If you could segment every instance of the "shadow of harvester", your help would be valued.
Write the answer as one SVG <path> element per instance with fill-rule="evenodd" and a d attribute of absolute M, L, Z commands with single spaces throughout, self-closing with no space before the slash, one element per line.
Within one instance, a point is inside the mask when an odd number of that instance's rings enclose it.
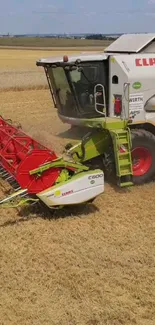
<path fill-rule="evenodd" d="M 13 226 L 22 223 L 24 223 L 37 218 L 41 218 L 45 220 L 50 220 L 48 221 L 66 218 L 82 218 L 87 216 L 91 214 L 95 213 L 100 210 L 92 203 L 89 203 L 77 206 L 68 206 L 61 209 L 55 209 L 57 210 L 51 209 L 51 210 L 47 207 L 45 206 L 41 203 L 38 204 L 24 207 L 20 208 L 16 208 L 17 214 L 19 218 L 20 219 L 13 220 L 9 220 L 4 223 L 0 225 L 0 229 L 9 226 Z"/>

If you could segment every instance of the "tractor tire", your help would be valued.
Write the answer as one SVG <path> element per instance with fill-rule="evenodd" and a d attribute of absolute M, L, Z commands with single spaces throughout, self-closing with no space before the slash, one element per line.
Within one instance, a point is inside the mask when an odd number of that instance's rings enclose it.
<path fill-rule="evenodd" d="M 155 175 L 155 135 L 143 129 L 135 129 L 131 130 L 131 135 L 132 145 L 131 154 L 133 163 L 132 168 L 133 166 L 133 182 L 135 185 L 139 185 L 153 181 L 153 179 Z"/>

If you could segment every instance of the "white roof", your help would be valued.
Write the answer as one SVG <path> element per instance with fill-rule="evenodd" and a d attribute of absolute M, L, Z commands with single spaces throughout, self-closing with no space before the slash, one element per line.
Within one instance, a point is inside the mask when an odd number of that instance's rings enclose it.
<path fill-rule="evenodd" d="M 76 60 L 80 59 L 84 62 L 85 61 L 99 61 L 107 59 L 107 55 L 103 53 L 98 53 L 100 52 L 94 53 L 95 52 L 91 53 L 90 52 L 88 53 L 81 53 L 74 55 L 67 55 L 69 60 L 68 62 L 72 63 L 76 62 Z M 37 63 L 43 64 L 58 63 L 63 62 L 63 55 L 59 57 L 55 57 L 43 58 L 37 61 Z"/>
<path fill-rule="evenodd" d="M 125 34 L 121 36 L 108 47 L 106 48 L 104 52 L 107 53 L 112 53 L 117 52 L 121 53 L 125 52 L 132 53 L 138 53 L 141 51 L 147 46 L 154 40 L 155 40 L 155 34 L 148 33 L 144 34 Z"/>

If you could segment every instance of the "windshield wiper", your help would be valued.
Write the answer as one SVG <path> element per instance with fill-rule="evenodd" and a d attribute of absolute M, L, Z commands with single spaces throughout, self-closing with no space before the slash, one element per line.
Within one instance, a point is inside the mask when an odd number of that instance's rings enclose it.
<path fill-rule="evenodd" d="M 84 68 L 82 66 L 78 66 L 77 69 L 78 71 L 82 73 L 85 79 L 92 85 L 95 84 L 93 82 L 88 79 L 84 71 Z M 87 65 L 87 67 L 88 67 L 88 66 Z M 91 66 L 90 65 L 90 67 L 91 67 Z"/>

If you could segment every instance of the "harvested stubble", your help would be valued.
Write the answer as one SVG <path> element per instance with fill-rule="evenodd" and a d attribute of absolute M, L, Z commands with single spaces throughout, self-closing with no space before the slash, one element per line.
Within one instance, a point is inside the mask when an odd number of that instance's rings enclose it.
<path fill-rule="evenodd" d="M 129 190 L 119 190 L 106 184 L 104 194 L 95 200 L 94 205 L 87 205 L 50 213 L 41 209 L 23 209 L 15 210 L 1 209 L 0 227 L 1 231 L 0 260 L 0 323 L 8 325 L 96 325 L 155 325 L 155 224 L 154 215 L 155 207 L 153 194 L 155 187 L 155 183 L 139 187 L 134 187 Z M 54 109 L 51 104 L 51 98 L 48 90 L 33 90 L 18 92 L 0 92 L 0 112 L 6 118 L 11 118 L 23 125 L 23 129 L 60 153 L 66 142 L 70 141 L 68 127 L 60 122 Z M 1 183 L 1 195 L 4 194 L 5 183 Z"/>

